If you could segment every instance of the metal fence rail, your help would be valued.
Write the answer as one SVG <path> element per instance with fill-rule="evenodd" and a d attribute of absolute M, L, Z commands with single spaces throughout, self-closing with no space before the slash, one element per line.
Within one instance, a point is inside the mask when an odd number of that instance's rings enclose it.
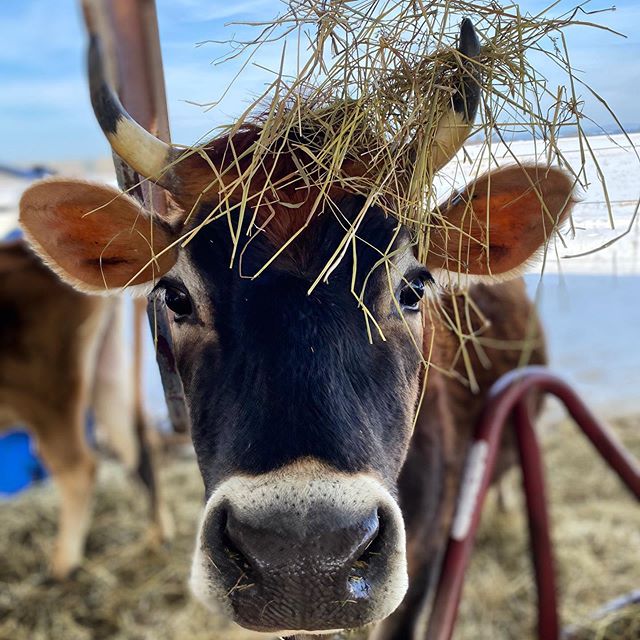
<path fill-rule="evenodd" d="M 620 443 L 610 429 L 597 420 L 570 386 L 544 367 L 529 367 L 510 372 L 494 385 L 479 423 L 467 462 L 464 481 L 456 515 L 443 565 L 426 637 L 430 640 L 449 640 L 453 633 L 466 572 L 472 551 L 483 505 L 493 473 L 504 428 L 510 417 L 514 421 L 525 493 L 531 548 L 538 598 L 538 639 L 543 640 L 558 640 L 561 634 L 557 603 L 556 578 L 546 499 L 542 456 L 529 411 L 528 400 L 532 392 L 552 394 L 562 402 L 581 431 L 591 442 L 599 454 L 616 473 L 635 497 L 640 502 L 640 465 Z"/>

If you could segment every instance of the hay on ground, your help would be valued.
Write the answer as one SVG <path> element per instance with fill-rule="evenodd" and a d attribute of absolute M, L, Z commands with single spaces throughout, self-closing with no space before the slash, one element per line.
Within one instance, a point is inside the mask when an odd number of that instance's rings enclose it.
<path fill-rule="evenodd" d="M 162 481 L 177 523 L 177 537 L 171 548 L 151 548 L 145 543 L 146 509 L 144 494 L 112 463 L 102 465 L 94 515 L 88 540 L 86 563 L 75 578 L 67 584 L 45 584 L 46 561 L 55 533 L 56 497 L 51 485 L 29 491 L 16 501 L 0 504 L 0 640 L 240 640 L 228 633 L 213 635 L 214 618 L 189 598 L 186 583 L 202 499 L 201 481 L 194 460 L 174 458 L 162 467 Z M 639 606 L 590 622 L 591 614 L 609 600 L 640 587 L 640 509 L 570 424 L 562 424 L 545 439 L 545 453 L 560 574 L 564 623 L 588 625 L 577 640 L 637 640 L 640 627 Z M 489 507 L 485 513 L 464 593 L 455 640 L 523 640 L 532 637 L 535 618 L 534 597 L 524 520 L 519 509 L 504 516 Z M 634 455 L 640 455 L 640 416 L 616 422 L 617 431 Z"/>

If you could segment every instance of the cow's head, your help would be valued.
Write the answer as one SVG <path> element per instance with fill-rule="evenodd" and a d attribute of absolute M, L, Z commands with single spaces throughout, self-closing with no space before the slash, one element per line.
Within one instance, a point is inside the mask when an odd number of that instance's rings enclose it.
<path fill-rule="evenodd" d="M 180 159 L 180 153 L 145 133 L 129 118 L 103 81 L 94 45 L 91 83 L 95 112 L 115 151 L 142 175 L 154 177 L 170 190 L 184 212 L 167 220 L 150 216 L 130 197 L 105 186 L 66 180 L 47 180 L 26 191 L 21 204 L 21 222 L 36 251 L 67 281 L 88 293 L 142 285 L 169 310 L 174 349 L 191 416 L 193 440 L 206 490 L 206 503 L 197 540 L 191 580 L 196 596 L 246 628 L 285 635 L 357 627 L 386 617 L 399 605 L 407 588 L 404 523 L 396 498 L 396 482 L 409 447 L 425 357 L 421 345 L 431 345 L 432 327 L 423 317 L 423 298 L 437 295 L 443 274 L 465 272 L 481 279 L 512 274 L 537 252 L 568 208 L 572 184 L 561 171 L 537 166 L 501 170 L 478 180 L 441 207 L 441 228 L 433 227 L 430 253 L 424 265 L 415 258 L 412 235 L 393 218 L 341 187 L 306 225 L 304 189 L 276 191 L 266 214 L 230 204 L 225 215 L 202 225 L 219 195 L 202 187 L 229 171 L 225 162 L 231 142 L 235 153 L 248 159 L 260 129 L 251 127 L 207 147 L 207 160 L 196 154 Z M 443 122 L 438 153 L 450 157 L 464 140 L 477 106 L 479 89 L 471 75 Z M 461 39 L 463 56 L 474 56 L 479 46 L 471 25 L 465 22 Z M 286 184 L 295 179 L 295 164 L 283 159 L 271 172 Z M 313 286 L 325 265 L 344 253 L 329 277 Z M 357 219 L 357 233 L 344 246 L 345 230 Z"/>

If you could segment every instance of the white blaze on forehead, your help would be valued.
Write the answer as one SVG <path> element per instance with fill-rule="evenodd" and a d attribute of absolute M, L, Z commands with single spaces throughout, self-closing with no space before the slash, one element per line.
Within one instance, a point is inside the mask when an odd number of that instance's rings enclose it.
<path fill-rule="evenodd" d="M 390 537 L 385 558 L 389 578 L 385 584 L 385 599 L 379 603 L 378 620 L 387 617 L 396 609 L 402 600 L 408 587 L 404 522 L 398 504 L 379 480 L 367 473 L 348 474 L 337 472 L 312 459 L 298 462 L 273 472 L 256 476 L 236 475 L 221 483 L 208 500 L 200 523 L 193 560 L 190 581 L 192 592 L 204 605 L 220 614 L 231 617 L 231 607 L 227 597 L 228 591 L 222 583 L 206 549 L 203 530 L 209 516 L 223 503 L 232 507 L 235 515 L 242 521 L 264 521 L 272 513 L 292 505 L 296 512 L 295 518 L 304 521 L 306 513 L 324 505 L 354 519 L 370 514 L 373 509 L 379 509 L 386 521 L 385 530 Z M 282 630 L 279 635 L 294 635 L 298 633 L 314 633 L 314 630 Z"/>

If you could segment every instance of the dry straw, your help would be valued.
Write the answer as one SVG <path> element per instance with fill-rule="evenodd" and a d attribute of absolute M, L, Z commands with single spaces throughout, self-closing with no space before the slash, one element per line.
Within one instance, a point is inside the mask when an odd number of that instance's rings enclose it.
<path fill-rule="evenodd" d="M 548 17 L 560 5 L 558 1 L 536 15 L 522 13 L 518 5 L 495 2 L 396 0 L 288 0 L 277 19 L 253 24 L 254 38 L 230 41 L 230 54 L 220 62 L 242 59 L 242 71 L 257 63 L 263 48 L 282 42 L 281 67 L 271 70 L 271 80 L 235 123 L 223 129 L 222 134 L 233 134 L 257 120 L 261 127 L 257 141 L 226 170 L 234 179 L 212 179 L 211 189 L 221 190 L 220 201 L 207 220 L 229 214 L 229 204 L 241 192 L 246 194 L 234 223 L 238 239 L 245 212 L 269 206 L 275 194 L 284 190 L 314 187 L 319 196 L 305 216 L 333 207 L 331 188 L 337 185 L 364 196 L 367 204 L 377 204 L 414 230 L 421 258 L 428 252 L 430 227 L 440 221 L 433 214 L 438 201 L 433 179 L 445 160 L 438 147 L 438 127 L 456 92 L 471 78 L 481 86 L 481 108 L 471 137 L 484 142 L 490 167 L 499 163 L 492 153 L 496 142 L 509 142 L 515 134 L 529 133 L 536 141 L 537 155 L 574 173 L 577 184 L 587 185 L 584 165 L 589 155 L 595 162 L 600 180 L 604 179 L 583 128 L 587 115 L 582 112 L 581 93 L 590 93 L 606 106 L 606 102 L 574 73 L 564 35 L 568 27 L 604 28 L 593 21 L 585 3 L 555 18 Z M 288 154 L 296 164 L 297 176 L 286 182 L 270 181 L 256 194 L 247 187 L 272 159 Z M 483 46 L 474 62 L 456 50 L 462 17 L 471 18 Z M 578 166 L 570 166 L 558 145 L 558 138 L 568 132 L 576 134 L 582 155 Z M 561 86 L 552 86 L 534 67 L 530 58 L 546 58 L 565 75 Z M 345 240 L 317 279 L 325 278 L 344 254 L 360 223 L 358 218 L 345 232 Z M 294 52 L 297 69 L 289 74 L 285 62 Z M 463 152 L 452 162 L 461 164 L 465 157 Z"/>

